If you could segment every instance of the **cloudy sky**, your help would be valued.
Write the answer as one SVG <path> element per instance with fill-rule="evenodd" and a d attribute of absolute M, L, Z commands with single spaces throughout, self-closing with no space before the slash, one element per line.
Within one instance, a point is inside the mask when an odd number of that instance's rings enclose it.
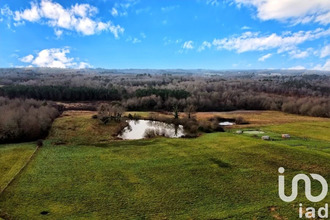
<path fill-rule="evenodd" d="M 92 0 L 77 1 L 53 0 L 0 0 L 0 67 L 22 67 L 27 66 L 73 68 L 99 67 L 106 68 L 178 68 L 237 69 L 262 69 L 266 68 L 330 70 L 330 0 L 183 0 L 179 1 L 167 0 Z"/>

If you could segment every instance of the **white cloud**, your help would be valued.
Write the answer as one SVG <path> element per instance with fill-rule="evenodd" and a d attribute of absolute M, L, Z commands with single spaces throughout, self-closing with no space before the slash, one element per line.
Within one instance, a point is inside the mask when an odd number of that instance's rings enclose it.
<path fill-rule="evenodd" d="M 259 58 L 258 61 L 262 61 L 262 62 L 271 57 L 273 55 L 270 53 L 267 54 Z"/>
<path fill-rule="evenodd" d="M 73 6 L 70 7 L 73 9 L 71 9 L 73 13 L 77 15 L 77 16 L 84 17 L 94 16 L 97 12 L 98 14 L 98 9 L 95 7 L 88 4 L 79 4 L 77 3 Z"/>
<path fill-rule="evenodd" d="M 23 62 L 28 63 L 32 62 L 32 61 L 34 57 L 34 56 L 30 54 L 31 55 L 28 55 L 19 59 L 19 60 Z"/>
<path fill-rule="evenodd" d="M 1 8 L 0 9 L 0 15 L 1 13 L 0 22 L 1 22 L 5 21 L 8 29 L 11 29 L 11 21 L 14 15 L 14 14 L 10 9 L 7 4 Z"/>
<path fill-rule="evenodd" d="M 299 66 L 294 66 L 287 69 L 291 70 L 302 70 L 306 69 L 304 66 L 298 65 Z"/>
<path fill-rule="evenodd" d="M 322 65 L 320 64 L 314 67 L 315 70 L 319 70 L 330 71 L 330 59 L 328 59 L 324 65 Z"/>
<path fill-rule="evenodd" d="M 206 4 L 214 6 L 218 6 L 220 4 L 219 1 L 220 0 L 206 0 Z"/>
<path fill-rule="evenodd" d="M 329 0 L 233 0 L 238 4 L 239 8 L 242 5 L 254 6 L 257 10 L 257 17 L 263 20 L 269 20 L 273 19 L 281 21 L 290 21 L 294 23 L 302 23 L 317 22 L 325 25 L 330 23 L 330 4 Z"/>
<path fill-rule="evenodd" d="M 85 35 L 93 35 L 95 32 L 96 27 L 96 23 L 95 23 L 89 18 L 84 18 L 82 19 L 78 22 L 78 23 L 76 27 L 77 31 L 83 33 Z"/>
<path fill-rule="evenodd" d="M 178 39 L 174 40 L 167 38 L 169 37 L 165 37 L 163 38 L 164 44 L 165 46 L 173 44 L 178 44 L 182 42 L 182 39 Z"/>
<path fill-rule="evenodd" d="M 244 26 L 240 29 L 243 30 L 248 30 L 252 28 L 248 26 Z"/>
<path fill-rule="evenodd" d="M 194 48 L 193 43 L 193 41 L 189 40 L 191 41 L 188 41 L 184 42 L 184 43 L 182 47 L 184 49 L 193 49 Z"/>
<path fill-rule="evenodd" d="M 85 62 L 80 62 L 78 68 L 80 69 L 91 68 L 92 67 L 89 63 Z"/>
<path fill-rule="evenodd" d="M 288 53 L 293 55 L 291 56 L 294 58 L 299 58 L 297 59 L 302 58 L 306 58 L 308 56 L 308 52 L 306 51 L 302 51 L 297 53 L 296 52 Z"/>
<path fill-rule="evenodd" d="M 63 31 L 58 29 L 54 29 L 54 32 L 58 39 L 59 38 L 60 38 L 63 33 Z"/>
<path fill-rule="evenodd" d="M 320 15 L 316 17 L 315 21 L 316 21 L 324 25 L 326 25 L 330 23 L 330 11 L 327 13 L 325 13 Z"/>
<path fill-rule="evenodd" d="M 320 57 L 322 58 L 326 57 L 330 55 L 330 45 L 329 45 L 325 46 L 325 47 L 321 49 Z"/>
<path fill-rule="evenodd" d="M 137 38 L 133 38 L 132 43 L 134 44 L 142 42 L 140 41 L 142 40 L 140 40 Z"/>
<path fill-rule="evenodd" d="M 198 49 L 199 53 L 200 52 L 206 49 L 207 48 L 211 48 L 212 44 L 210 42 L 206 41 L 204 41 L 200 47 Z"/>
<path fill-rule="evenodd" d="M 293 49 L 288 52 L 289 55 L 293 58 L 299 59 L 308 57 L 311 52 L 312 54 L 313 49 L 311 48 L 306 49 L 308 50 L 302 51 L 298 49 Z"/>
<path fill-rule="evenodd" d="M 9 5 L 5 5 L 4 7 L 0 9 L 1 16 L 2 15 L 9 16 L 13 16 L 13 13 L 8 6 Z"/>
<path fill-rule="evenodd" d="M 15 11 L 15 15 L 14 20 L 18 21 L 22 20 L 26 20 L 32 22 L 38 21 L 40 18 L 41 17 L 38 6 L 34 3 L 31 3 L 31 8 L 29 9 L 25 9 L 23 12 Z"/>
<path fill-rule="evenodd" d="M 37 56 L 31 63 L 39 67 L 50 67 L 63 68 L 72 67 L 76 65 L 77 64 L 73 62 L 74 58 L 69 58 L 65 55 L 70 52 L 70 50 L 65 48 L 66 49 L 53 48 L 51 49 L 45 49 L 39 52 Z"/>
<path fill-rule="evenodd" d="M 21 24 L 25 21 L 34 22 L 38 22 L 41 24 L 46 24 L 49 26 L 54 28 L 54 31 L 57 37 L 61 36 L 63 32 L 63 29 L 73 31 L 75 31 L 84 35 L 91 35 L 105 31 L 110 31 L 117 39 L 120 34 L 124 32 L 124 28 L 118 25 L 114 25 L 111 21 L 104 22 L 94 18 L 98 12 L 97 8 L 88 4 L 79 4 L 77 3 L 68 8 L 64 8 L 61 4 L 54 2 L 51 0 L 41 0 L 40 4 L 35 3 L 31 3 L 31 7 L 26 9 L 22 11 L 16 11 L 11 13 L 16 23 L 14 24 Z M 8 14 L 8 8 L 7 11 L 3 11 Z"/>
<path fill-rule="evenodd" d="M 118 10 L 116 8 L 112 8 L 111 12 L 112 16 L 116 17 L 117 15 L 118 17 Z"/>
<path fill-rule="evenodd" d="M 108 28 L 110 31 L 115 37 L 116 38 L 120 37 L 119 36 L 120 33 L 121 35 L 124 31 L 124 28 L 120 27 L 122 26 L 116 25 L 117 26 L 110 24 L 112 23 L 107 23 L 106 25 L 103 23 L 99 23 L 98 26 L 98 28 L 102 27 L 103 25 L 105 30 L 106 29 Z"/>
<path fill-rule="evenodd" d="M 131 36 L 127 38 L 126 41 L 131 42 L 134 44 L 143 42 L 139 39 L 135 37 L 133 39 Z"/>
<path fill-rule="evenodd" d="M 178 6 L 180 5 L 174 5 L 172 6 L 162 7 L 161 10 L 163 12 L 169 12 L 174 10 L 180 7 Z"/>
<path fill-rule="evenodd" d="M 112 7 L 111 14 L 114 16 L 127 16 L 128 14 L 128 9 L 137 4 L 139 0 L 121 0 L 120 3 L 118 2 L 115 3 L 113 9 Z"/>
<path fill-rule="evenodd" d="M 272 49 L 278 49 L 278 52 L 282 52 L 290 50 L 294 48 L 298 45 L 307 41 L 311 41 L 323 37 L 330 35 L 330 29 L 325 30 L 321 28 L 311 31 L 301 31 L 293 33 L 284 33 L 281 35 L 274 33 L 273 34 L 260 36 L 260 33 L 246 32 L 239 36 L 235 36 L 228 38 L 218 39 L 214 39 L 212 44 L 219 50 L 223 49 L 230 50 L 234 50 L 239 53 L 250 51 L 262 51 Z"/>
<path fill-rule="evenodd" d="M 40 51 L 35 57 L 31 54 L 24 57 L 20 59 L 22 62 L 26 62 L 27 63 L 32 64 L 37 67 L 42 67 L 61 68 L 82 68 L 91 67 L 89 63 L 84 62 L 80 62 L 78 65 L 74 60 L 74 58 L 67 57 L 67 54 L 71 51 L 67 48 L 52 48 L 50 49 L 45 49 Z"/>

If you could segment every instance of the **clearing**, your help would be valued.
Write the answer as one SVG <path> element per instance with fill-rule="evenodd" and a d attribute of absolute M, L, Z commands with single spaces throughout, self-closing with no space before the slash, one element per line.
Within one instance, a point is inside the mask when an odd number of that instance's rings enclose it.
<path fill-rule="evenodd" d="M 116 129 L 116 124 L 102 125 L 91 116 L 96 112 L 66 112 L 63 116 L 57 119 L 53 125 L 50 135 L 36 156 L 13 183 L 0 196 L 0 217 L 7 215 L 16 219 L 39 219 L 43 216 L 52 219 L 275 219 L 297 219 L 299 202 L 315 206 L 330 202 L 329 197 L 320 204 L 310 204 L 301 192 L 297 201 L 289 205 L 281 201 L 277 194 L 278 167 L 283 166 L 286 170 L 286 175 L 290 178 L 299 173 L 318 173 L 330 181 L 330 161 L 329 119 L 297 116 L 276 112 L 253 112 L 213 113 L 220 116 L 231 117 L 242 116 L 252 123 L 247 126 L 235 126 L 226 132 L 205 134 L 195 139 L 180 139 L 158 138 L 143 140 L 117 141 L 111 135 Z M 6 170 L 12 169 L 19 160 L 24 161 L 35 148 L 29 144 L 20 145 L 0 145 L 0 168 Z M 273 141 L 264 141 L 257 135 L 235 134 L 236 129 L 262 129 Z M 289 133 L 293 139 L 284 140 L 280 138 L 281 133 Z M 201 119 L 212 116 L 212 113 L 200 113 L 196 116 Z M 11 159 L 15 149 L 20 154 L 19 158 Z M 315 184 L 313 188 L 316 194 L 321 187 Z M 0 180 L 5 179 L 1 171 Z M 288 180 L 286 185 L 292 184 Z M 149 115 L 145 112 L 140 115 Z"/>

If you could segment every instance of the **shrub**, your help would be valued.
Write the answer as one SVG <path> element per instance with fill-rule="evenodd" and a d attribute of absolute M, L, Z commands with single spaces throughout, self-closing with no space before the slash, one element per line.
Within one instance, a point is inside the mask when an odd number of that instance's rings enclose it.
<path fill-rule="evenodd" d="M 242 117 L 240 116 L 235 118 L 235 123 L 238 124 L 248 124 L 248 122 Z"/>
<path fill-rule="evenodd" d="M 157 136 L 156 133 L 154 129 L 146 129 L 144 133 L 144 138 L 153 138 Z"/>
<path fill-rule="evenodd" d="M 40 139 L 36 141 L 38 142 L 36 143 L 38 147 L 42 147 L 43 145 L 43 140 Z"/>
<path fill-rule="evenodd" d="M 115 128 L 112 136 L 114 136 L 114 137 L 119 135 L 123 130 L 125 127 L 129 126 L 129 125 L 126 121 L 123 121 L 119 122 Z"/>

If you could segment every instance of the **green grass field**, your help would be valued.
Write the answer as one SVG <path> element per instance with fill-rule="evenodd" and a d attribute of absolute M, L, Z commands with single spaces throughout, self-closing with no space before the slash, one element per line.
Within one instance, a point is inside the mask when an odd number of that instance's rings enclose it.
<path fill-rule="evenodd" d="M 320 123 L 319 119 L 298 122 L 294 121 L 275 125 L 264 125 L 259 128 L 272 137 L 272 141 L 262 141 L 259 135 L 234 134 L 236 127 L 224 133 L 205 134 L 196 139 L 176 139 L 158 138 L 146 140 L 124 141 L 112 140 L 111 135 L 115 125 L 104 126 L 91 119 L 92 113 L 70 114 L 56 119 L 49 137 L 34 158 L 13 183 L 0 196 L 0 214 L 6 213 L 14 219 L 192 219 L 298 219 L 298 202 L 303 202 L 304 206 L 311 205 L 315 206 L 330 202 L 328 197 L 321 204 L 310 204 L 301 192 L 297 201 L 290 204 L 282 202 L 277 195 L 277 185 L 278 169 L 281 165 L 286 168 L 286 176 L 291 177 L 299 173 L 317 173 L 330 180 L 330 161 L 329 120 Z M 19 154 L 25 155 L 24 151 L 32 152 L 34 148 L 29 144 L 0 146 L 0 170 L 8 170 L 16 162 L 6 163 L 13 160 L 10 155 L 20 146 Z M 281 133 L 290 133 L 293 137 L 288 140 L 280 139 Z M 316 184 L 312 186 L 315 192 L 320 191 L 320 186 Z M 15 161 L 24 160 L 24 156 L 17 157 Z M 1 171 L 0 180 L 5 179 Z M 288 188 L 292 182 L 286 181 Z M 43 216 L 41 212 L 48 212 Z"/>
<path fill-rule="evenodd" d="M 27 161 L 33 153 L 36 147 L 35 144 L 9 144 L 7 145 L 0 145 L 0 192 L 5 188 L 10 181 L 19 171 L 26 163 Z"/>

